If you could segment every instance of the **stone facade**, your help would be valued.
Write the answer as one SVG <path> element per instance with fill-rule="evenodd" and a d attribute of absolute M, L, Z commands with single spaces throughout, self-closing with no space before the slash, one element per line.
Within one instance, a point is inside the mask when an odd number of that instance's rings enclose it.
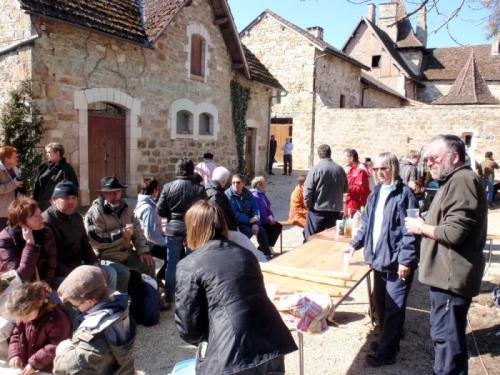
<path fill-rule="evenodd" d="M 231 117 L 230 81 L 235 78 L 250 88 L 252 97 L 248 117 L 257 129 L 259 145 L 266 145 L 269 123 L 269 99 L 273 91 L 266 86 L 249 81 L 233 70 L 227 48 L 218 26 L 213 23 L 214 18 L 210 4 L 205 0 L 194 0 L 190 6 L 184 7 L 157 40 L 152 48 L 147 48 L 110 36 L 54 20 L 32 16 L 32 22 L 41 33 L 31 50 L 32 74 L 35 91 L 45 122 L 46 132 L 44 142 L 57 141 L 64 144 L 70 161 L 79 175 L 83 202 L 87 204 L 89 195 L 88 122 L 88 108 L 92 103 L 105 102 L 118 105 L 126 110 L 126 179 L 129 186 L 128 192 L 134 196 L 142 176 L 154 176 L 164 183 L 174 177 L 175 164 L 180 156 L 187 156 L 197 163 L 205 151 L 212 151 L 216 162 L 234 171 L 237 166 L 234 130 Z M 176 134 L 175 111 L 183 109 L 190 110 L 195 114 L 209 112 L 213 122 L 213 135 L 201 135 L 196 132 L 197 116 L 193 135 Z M 189 32 L 204 34 L 206 45 L 205 79 L 189 76 Z M 256 172 L 261 174 L 265 169 L 265 151 L 259 147 L 255 162 Z"/>
<path fill-rule="evenodd" d="M 293 141 L 294 145 L 293 158 L 294 168 L 307 168 L 311 166 L 313 154 L 311 145 L 313 141 L 314 127 L 320 110 L 325 109 L 339 108 L 342 94 L 345 108 L 352 108 L 361 106 L 362 88 L 360 82 L 361 71 L 360 67 L 328 52 L 322 51 L 303 35 L 295 29 L 288 27 L 265 11 L 252 26 L 244 30 L 241 37 L 243 42 L 259 59 L 280 82 L 287 91 L 286 96 L 282 97 L 279 102 L 273 102 L 271 117 L 276 118 L 291 118 L 293 122 Z M 401 99 L 396 99 L 378 89 L 370 88 L 366 103 L 371 106 L 382 103 L 383 107 L 401 106 Z M 316 96 L 315 101 L 313 93 L 316 89 Z"/>
<path fill-rule="evenodd" d="M 500 155 L 500 135 L 499 131 L 500 117 L 500 106 L 431 106 L 411 107 L 384 109 L 345 109 L 325 110 L 320 112 L 316 126 L 315 151 L 322 142 L 330 145 L 332 149 L 332 157 L 338 161 L 342 161 L 342 151 L 346 148 L 356 148 L 362 160 L 366 157 L 373 157 L 381 152 L 390 151 L 395 152 L 398 156 L 406 154 L 409 150 L 414 149 L 420 150 L 434 135 L 445 133 L 460 135 L 472 134 L 471 148 L 476 159 L 480 161 L 484 158 L 485 151 L 491 151 L 496 155 Z"/>

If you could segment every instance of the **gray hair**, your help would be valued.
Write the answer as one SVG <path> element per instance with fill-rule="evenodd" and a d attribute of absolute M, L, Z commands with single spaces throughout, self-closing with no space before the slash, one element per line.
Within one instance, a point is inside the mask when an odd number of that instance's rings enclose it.
<path fill-rule="evenodd" d="M 265 182 L 265 180 L 264 176 L 257 176 L 253 178 L 251 182 L 251 186 L 252 188 L 256 188 L 260 183 Z"/>
<path fill-rule="evenodd" d="M 220 166 L 215 168 L 212 174 L 212 180 L 219 183 L 219 184 L 224 185 L 226 184 L 228 180 L 230 175 L 230 171 L 226 168 L 222 166 Z"/>
<path fill-rule="evenodd" d="M 386 152 L 378 154 L 378 158 L 383 162 L 381 163 L 387 163 L 387 164 L 390 169 L 392 173 L 392 180 L 393 182 L 398 179 L 400 178 L 399 171 L 399 162 L 397 156 L 392 152 Z"/>

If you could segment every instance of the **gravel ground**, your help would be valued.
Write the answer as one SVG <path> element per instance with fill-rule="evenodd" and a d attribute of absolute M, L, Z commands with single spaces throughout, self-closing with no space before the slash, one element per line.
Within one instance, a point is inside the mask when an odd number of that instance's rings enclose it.
<path fill-rule="evenodd" d="M 335 324 L 321 335 L 304 335 L 305 356 L 305 375 L 365 374 L 432 374 L 432 347 L 429 335 L 429 308 L 428 289 L 415 279 L 409 298 L 406 317 L 405 339 L 401 343 L 401 350 L 396 364 L 377 369 L 366 368 L 364 361 L 371 338 L 371 324 L 367 316 L 368 306 L 368 298 L 366 284 L 362 283 L 346 302 L 338 308 L 335 317 Z M 140 327 L 136 343 L 136 367 L 142 373 L 150 375 L 167 375 L 177 361 L 195 357 L 195 348 L 183 342 L 176 332 L 172 310 L 162 313 L 160 325 L 149 328 Z M 500 283 L 500 245 L 495 245 L 494 260 L 485 277 L 484 293 L 474 300 L 470 313 L 471 326 L 480 333 L 477 337 L 482 358 L 490 374 L 500 374 L 499 348 L 500 322 L 499 309 L 491 308 L 487 294 L 491 291 L 492 285 Z M 269 177 L 268 193 L 276 216 L 279 220 L 287 220 L 290 194 L 296 182 L 297 171 L 291 176 L 281 176 L 281 170 L 275 169 L 276 175 Z M 285 229 L 283 236 L 283 250 L 288 251 L 302 244 L 302 229 L 294 227 Z M 484 373 L 470 334 L 468 335 L 471 375 Z M 286 374 L 299 375 L 298 352 L 286 356 Z M 491 232 L 500 234 L 500 208 L 490 210 L 489 221 Z"/>

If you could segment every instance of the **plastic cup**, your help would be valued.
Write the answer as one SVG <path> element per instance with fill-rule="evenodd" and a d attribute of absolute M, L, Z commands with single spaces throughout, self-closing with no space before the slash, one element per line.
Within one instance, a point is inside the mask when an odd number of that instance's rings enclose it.
<path fill-rule="evenodd" d="M 418 218 L 419 216 L 419 209 L 416 208 L 406 209 L 407 217 L 412 218 Z"/>
<path fill-rule="evenodd" d="M 351 255 L 350 253 L 344 253 L 343 256 L 343 270 L 344 272 L 348 272 L 349 267 L 350 263 Z"/>

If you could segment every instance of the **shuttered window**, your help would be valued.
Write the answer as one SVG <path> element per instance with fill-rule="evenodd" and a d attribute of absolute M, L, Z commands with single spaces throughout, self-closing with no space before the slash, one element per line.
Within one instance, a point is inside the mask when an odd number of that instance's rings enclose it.
<path fill-rule="evenodd" d="M 191 37 L 191 75 L 204 76 L 204 49 L 205 43 L 204 38 L 197 34 L 193 34 Z"/>

